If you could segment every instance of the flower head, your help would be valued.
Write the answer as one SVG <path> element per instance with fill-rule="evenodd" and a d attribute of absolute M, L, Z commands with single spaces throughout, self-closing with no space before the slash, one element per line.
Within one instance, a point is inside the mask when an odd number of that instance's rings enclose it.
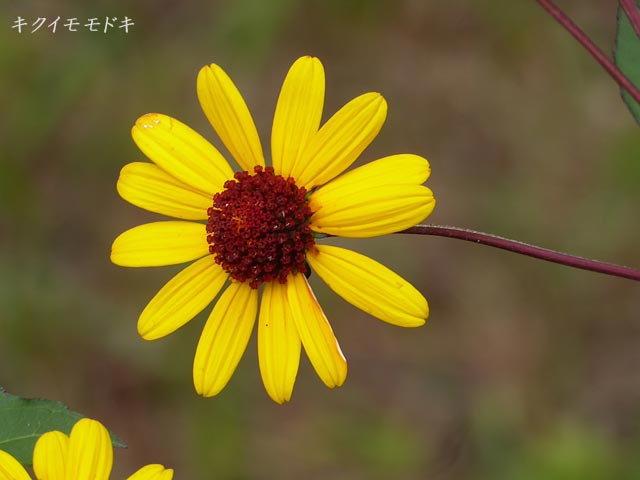
<path fill-rule="evenodd" d="M 409 153 L 385 157 L 344 173 L 378 134 L 386 117 L 387 105 L 379 93 L 366 93 L 352 100 L 320 126 L 324 99 L 324 70 L 318 58 L 302 57 L 293 64 L 285 79 L 275 110 L 271 139 L 271 166 L 266 166 L 260 139 L 246 104 L 233 82 L 217 64 L 203 67 L 198 75 L 197 93 L 205 115 L 241 169 L 236 174 L 218 150 L 196 132 L 174 118 L 151 113 L 138 119 L 131 132 L 135 143 L 153 163 L 133 162 L 122 168 L 117 187 L 121 197 L 138 207 L 179 219 L 145 224 L 124 232 L 113 242 L 111 260 L 118 265 L 133 267 L 161 266 L 194 261 L 166 284 L 147 305 L 138 319 L 138 332 L 148 341 L 170 334 L 201 312 L 221 293 L 205 325 L 195 355 L 193 375 L 196 391 L 203 396 L 214 396 L 226 386 L 244 352 L 257 317 L 259 362 L 264 386 L 272 399 L 280 404 L 290 399 L 303 346 L 320 379 L 330 388 L 343 384 L 348 367 L 334 334 L 306 279 L 311 268 L 342 298 L 379 319 L 400 326 L 413 327 L 423 325 L 428 315 L 427 301 L 412 285 L 378 262 L 348 249 L 317 243 L 326 235 L 360 238 L 384 235 L 412 227 L 430 214 L 436 204 L 432 192 L 422 184 L 431 173 L 427 159 Z"/>
<path fill-rule="evenodd" d="M 98 421 L 85 418 L 78 421 L 74 426 L 69 436 L 59 431 L 51 431 L 41 436 L 36 443 L 33 455 L 33 469 L 38 480 L 109 480 L 113 462 L 113 450 L 109 434 L 105 427 Z M 5 451 L 0 450 L 0 480 L 30 480 L 30 476 L 18 461 Z M 142 468 L 128 478 L 128 480 L 172 480 L 174 470 L 166 469 L 160 464 L 151 464 Z"/>

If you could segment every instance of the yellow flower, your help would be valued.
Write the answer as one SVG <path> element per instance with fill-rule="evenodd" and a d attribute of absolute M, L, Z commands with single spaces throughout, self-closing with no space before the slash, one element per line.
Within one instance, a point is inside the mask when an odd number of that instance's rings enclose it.
<path fill-rule="evenodd" d="M 196 391 L 203 396 L 214 396 L 226 386 L 242 356 L 258 316 L 258 349 L 260 370 L 265 388 L 272 399 L 281 404 L 290 399 L 298 368 L 302 345 L 321 380 L 330 388 L 342 385 L 347 375 L 347 364 L 332 330 L 306 279 L 310 266 L 339 296 L 382 321 L 411 328 L 424 324 L 429 312 L 426 300 L 410 283 L 374 260 L 344 248 L 315 243 L 326 235 L 359 238 L 384 235 L 412 227 L 430 214 L 436 204 L 431 191 L 422 185 L 431 172 L 427 159 L 411 154 L 391 155 L 344 173 L 376 136 L 386 119 L 387 104 L 379 93 L 367 93 L 351 100 L 320 127 L 324 98 L 325 81 L 323 66 L 317 58 L 301 57 L 289 69 L 276 106 L 271 137 L 271 167 L 266 167 L 260 140 L 250 112 L 234 83 L 220 67 L 214 64 L 201 68 L 196 82 L 199 101 L 212 126 L 243 171 L 235 173 L 219 151 L 196 132 L 174 118 L 159 114 L 144 115 L 132 128 L 133 141 L 153 163 L 135 162 L 123 167 L 117 187 L 122 198 L 139 207 L 182 220 L 147 223 L 124 232 L 113 243 L 111 259 L 114 264 L 131 267 L 163 266 L 197 260 L 170 280 L 148 304 L 138 319 L 138 331 L 144 339 L 151 340 L 166 336 L 189 321 L 213 301 L 229 279 L 230 283 L 217 301 L 205 325 L 194 357 L 193 376 Z"/>
<path fill-rule="evenodd" d="M 38 480 L 107 480 L 111 472 L 113 461 L 113 450 L 108 431 L 100 422 L 85 418 L 78 421 L 72 429 L 70 436 L 58 431 L 53 431 L 43 434 L 36 443 L 33 455 L 33 469 Z M 0 450 L 0 480 L 30 480 L 30 476 L 18 461 L 5 451 Z M 151 464 L 142 468 L 128 478 L 128 480 L 172 480 L 174 471 L 158 464 Z"/>

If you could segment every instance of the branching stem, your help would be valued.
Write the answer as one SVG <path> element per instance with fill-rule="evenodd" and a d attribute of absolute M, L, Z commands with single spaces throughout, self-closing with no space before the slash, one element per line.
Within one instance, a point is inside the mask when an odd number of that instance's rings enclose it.
<path fill-rule="evenodd" d="M 547 12 L 571 34 L 607 72 L 618 84 L 621 88 L 625 89 L 636 102 L 640 103 L 640 91 L 617 67 L 581 29 L 551 0 L 536 0 Z M 634 5 L 629 11 L 635 11 L 635 17 L 639 15 Z M 621 0 L 621 4 L 624 9 L 625 2 Z M 633 26 L 635 20 L 631 20 Z M 640 19 L 636 20 L 640 22 Z M 636 25 L 640 26 L 640 23 Z"/>
<path fill-rule="evenodd" d="M 429 225 L 418 225 L 397 233 L 401 233 L 440 236 L 468 241 L 506 250 L 523 255 L 559 264 L 619 277 L 640 281 L 640 270 L 632 268 L 576 256 L 481 232 L 451 226 Z M 640 103 L 640 91 L 572 20 L 551 0 L 536 0 L 552 17 L 568 31 L 609 74 L 618 84 L 622 88 L 626 90 L 636 102 Z M 640 14 L 633 0 L 619 0 L 621 7 L 629 19 L 636 33 L 640 38 Z"/>
<path fill-rule="evenodd" d="M 619 4 L 624 11 L 632 26 L 637 36 L 640 38 L 640 13 L 635 5 L 634 0 L 619 0 Z"/>

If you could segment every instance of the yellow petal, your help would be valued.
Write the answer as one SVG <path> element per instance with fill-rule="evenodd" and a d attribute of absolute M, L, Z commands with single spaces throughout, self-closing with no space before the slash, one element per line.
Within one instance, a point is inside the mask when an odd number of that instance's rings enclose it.
<path fill-rule="evenodd" d="M 197 93 L 202 109 L 220 138 L 241 168 L 252 173 L 254 165 L 265 165 L 260 140 L 253 119 L 243 98 L 235 85 L 225 72 L 218 65 L 213 64 L 201 68 L 197 80 Z"/>
<path fill-rule="evenodd" d="M 430 174 L 430 166 L 426 159 L 417 155 L 409 154 L 396 154 L 373 161 L 347 172 L 316 190 L 310 197 L 311 199 L 315 196 L 326 199 L 328 195 L 336 195 L 341 196 L 351 191 L 361 191 L 382 186 L 414 184 L 419 185 L 425 182 Z"/>
<path fill-rule="evenodd" d="M 124 232 L 114 240 L 111 253 L 111 261 L 116 265 L 131 267 L 142 267 L 172 265 L 187 262 L 208 255 L 209 249 L 206 239 L 207 234 L 205 225 L 199 223 L 180 221 L 165 221 L 140 225 Z"/>
<path fill-rule="evenodd" d="M 301 343 L 292 315 L 287 295 L 287 286 L 276 282 L 265 283 L 260 309 L 258 324 L 258 351 L 260 370 L 265 388 L 271 398 L 280 405 L 290 400 L 298 369 L 300 357 Z"/>
<path fill-rule="evenodd" d="M 255 321 L 257 310 L 257 289 L 250 288 L 248 284 L 233 282 L 220 297 L 208 319 L 199 341 L 195 356 L 193 369 L 194 385 L 198 394 L 208 397 L 218 394 L 227 384 L 234 372 L 247 346 Z"/>
<path fill-rule="evenodd" d="M 110 437 L 105 427 L 100 422 L 85 418 L 78 421 L 73 428 L 70 435 L 67 470 L 67 478 L 75 480 L 108 480 L 113 465 L 113 450 Z"/>
<path fill-rule="evenodd" d="M 174 277 L 156 294 L 143 311 L 138 320 L 138 332 L 146 340 L 154 340 L 165 336 L 173 332 L 188 322 L 204 309 L 217 295 L 227 279 L 228 275 L 220 266 L 216 264 L 213 255 L 207 255 L 184 269 Z"/>
<path fill-rule="evenodd" d="M 174 471 L 171 469 L 165 469 L 164 465 L 156 464 L 151 464 L 142 468 L 128 478 L 127 480 L 172 480 Z"/>
<path fill-rule="evenodd" d="M 309 252 L 307 260 L 315 272 L 328 284 L 331 289 L 351 304 L 375 317 L 392 324 L 405 327 L 417 327 L 424 324 L 429 312 L 427 301 L 415 287 L 386 267 L 370 258 L 347 249 L 326 245 L 316 245 L 316 252 Z"/>
<path fill-rule="evenodd" d="M 296 184 L 309 189 L 323 184 L 337 176 L 350 166 L 378 134 L 386 118 L 387 104 L 383 97 L 377 93 L 368 93 L 355 98 L 344 106 L 328 120 L 312 138 L 300 158 L 296 168 Z"/>
<path fill-rule="evenodd" d="M 55 480 L 68 480 L 66 470 L 69 447 L 69 437 L 63 433 L 58 431 L 51 431 L 40 436 L 35 446 L 33 456 L 33 469 L 38 479 Z"/>
<path fill-rule="evenodd" d="M 222 190 L 224 182 L 233 177 L 233 172 L 228 163 L 216 148 L 199 134 L 176 119 L 162 114 L 153 113 L 142 116 L 138 119 L 132 129 L 132 136 L 136 144 L 144 154 L 161 168 L 171 175 L 197 190 L 211 194 Z"/>
<path fill-rule="evenodd" d="M 292 176 L 296 178 L 298 173 L 296 167 L 299 158 L 311 138 L 318 130 L 320 123 L 323 109 L 325 85 L 324 69 L 318 58 L 306 56 L 298 59 L 289 70 L 282 87 L 275 111 L 272 132 L 271 144 L 272 152 L 272 163 L 276 174 L 280 174 L 285 178 Z"/>
<path fill-rule="evenodd" d="M 177 218 L 192 220 L 204 220 L 208 218 L 207 209 L 212 206 L 213 196 L 194 189 L 167 173 L 154 164 L 143 162 L 136 162 L 125 165 L 122 169 L 117 184 L 117 190 L 121 197 L 132 204 L 149 211 Z"/>
<path fill-rule="evenodd" d="M 311 363 L 319 376 L 328 387 L 332 388 L 343 385 L 347 374 L 347 364 L 329 323 L 315 297 L 303 273 L 288 276 L 287 285 L 288 302 L 291 306 L 293 318 L 303 345 Z"/>
<path fill-rule="evenodd" d="M 314 213 L 310 220 L 310 227 L 316 232 L 344 237 L 361 238 L 378 236 L 400 231 L 420 223 L 432 212 L 435 206 L 435 200 L 430 189 L 420 185 L 397 184 L 365 189 L 350 190 L 346 187 L 324 194 L 319 190 L 310 197 L 309 204 Z"/>
<path fill-rule="evenodd" d="M 31 480 L 29 475 L 22 465 L 10 454 L 0 449 L 0 480 Z"/>

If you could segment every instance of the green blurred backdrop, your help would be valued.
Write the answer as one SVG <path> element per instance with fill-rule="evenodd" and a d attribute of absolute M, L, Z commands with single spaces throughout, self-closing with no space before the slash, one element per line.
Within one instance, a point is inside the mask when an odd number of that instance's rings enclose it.
<path fill-rule="evenodd" d="M 158 217 L 125 204 L 114 190 L 118 172 L 125 163 L 142 159 L 128 132 L 136 117 L 152 111 L 174 115 L 221 146 L 200 110 L 194 89 L 199 67 L 212 61 L 224 67 L 245 95 L 266 146 L 278 89 L 291 62 L 302 54 L 320 56 L 327 73 L 326 117 L 348 100 L 365 91 L 380 91 L 390 104 L 386 126 L 361 161 L 401 152 L 421 153 L 431 161 L 433 174 L 428 183 L 439 200 L 431 222 L 474 228 L 586 256 L 640 267 L 640 131 L 619 99 L 616 84 L 533 2 L 393 0 L 257 0 L 182 2 L 173 0 L 25 1 L 0 5 L 0 385 L 16 395 L 56 399 L 114 429 L 131 447 L 117 452 L 114 478 L 123 478 L 144 463 L 161 462 L 176 469 L 176 479 L 416 479 L 563 479 L 640 478 L 640 289 L 632 282 L 574 270 L 479 246 L 433 237 L 396 236 L 344 243 L 377 259 L 412 281 L 431 302 L 431 318 L 423 329 L 404 330 L 381 323 L 343 302 L 313 277 L 314 287 L 348 358 L 350 370 L 346 384 L 334 392 L 323 387 L 304 357 L 291 404 L 277 407 L 262 390 L 254 338 L 228 387 L 215 399 L 198 398 L 191 383 L 191 367 L 197 341 L 209 309 L 175 334 L 150 344 L 137 337 L 135 320 L 147 301 L 178 268 L 129 270 L 109 264 L 110 243 L 123 230 Z M 10 27 L 16 19 L 126 16 L 136 23 L 128 32 L 18 32 Z M 567 1 L 561 3 L 607 51 L 611 49 L 615 26 L 615 2 Z"/>

